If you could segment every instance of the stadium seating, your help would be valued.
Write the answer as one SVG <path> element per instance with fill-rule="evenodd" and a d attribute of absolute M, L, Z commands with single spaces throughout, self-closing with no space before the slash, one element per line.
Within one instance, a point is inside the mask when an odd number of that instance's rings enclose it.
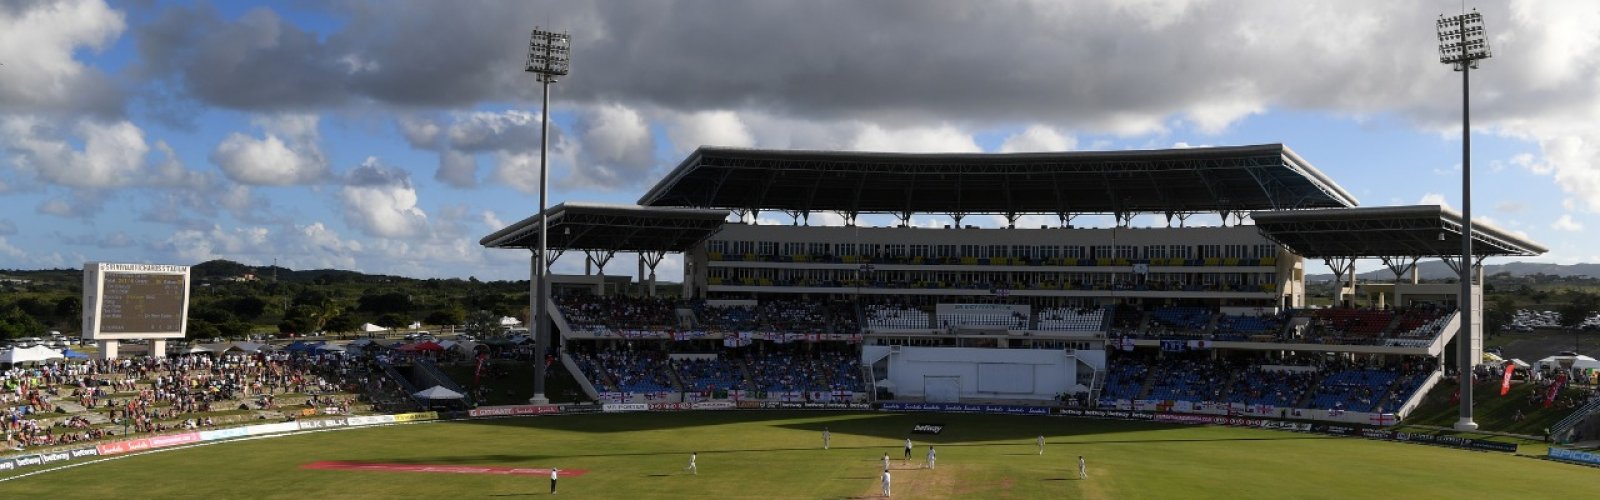
<path fill-rule="evenodd" d="M 1075 308 L 1053 308 L 1039 311 L 1037 330 L 1050 331 L 1099 331 L 1103 329 L 1106 311 L 1104 308 L 1091 308 L 1087 309 Z"/>
<path fill-rule="evenodd" d="M 1197 307 L 1174 306 L 1159 308 L 1151 312 L 1151 317 L 1153 321 L 1169 327 L 1185 330 L 1204 330 L 1210 325 L 1210 313 L 1203 308 Z"/>
<path fill-rule="evenodd" d="M 928 312 L 912 307 L 877 304 L 864 306 L 865 319 L 868 328 L 876 330 L 913 329 L 922 330 L 932 328 Z"/>
<path fill-rule="evenodd" d="M 939 313 L 938 318 L 940 328 L 983 327 L 1001 327 L 1011 330 L 1027 330 L 1028 317 L 1018 313 L 1006 314 L 957 312 L 959 313 Z"/>
<path fill-rule="evenodd" d="M 744 384 L 744 379 L 739 367 L 719 354 L 713 359 L 696 359 L 674 360 L 672 364 L 686 390 L 732 390 L 742 388 Z"/>
<path fill-rule="evenodd" d="M 1375 408 L 1398 376 L 1397 371 L 1358 368 L 1333 371 L 1326 374 L 1321 383 L 1316 389 L 1309 407 L 1319 409 L 1338 409 L 1357 412 L 1368 412 Z"/>

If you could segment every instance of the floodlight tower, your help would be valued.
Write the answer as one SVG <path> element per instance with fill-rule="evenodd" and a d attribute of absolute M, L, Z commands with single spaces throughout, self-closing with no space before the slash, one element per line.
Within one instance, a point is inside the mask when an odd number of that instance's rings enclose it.
<path fill-rule="evenodd" d="M 549 404 L 546 395 L 546 369 L 543 356 L 550 351 L 549 313 L 547 306 L 549 296 L 548 217 L 545 213 L 547 208 L 548 172 L 547 164 L 550 85 L 568 73 L 570 58 L 570 38 L 568 34 L 541 30 L 537 26 L 532 32 L 525 72 L 535 73 L 543 88 L 541 119 L 539 193 L 539 205 L 540 223 L 538 252 L 534 256 L 537 271 L 536 277 L 530 285 L 533 289 L 530 294 L 534 303 L 530 309 L 535 337 L 534 376 L 534 393 L 529 402 L 533 404 Z"/>
<path fill-rule="evenodd" d="M 1472 240 L 1473 236 L 1471 202 L 1469 74 L 1471 69 L 1477 68 L 1479 60 L 1489 58 L 1491 54 L 1485 34 L 1482 16 L 1475 9 L 1471 12 L 1449 17 L 1441 15 L 1437 22 L 1440 62 L 1453 65 L 1455 70 L 1462 73 L 1463 84 L 1462 219 L 1462 248 L 1460 266 L 1461 295 L 1458 304 L 1461 317 L 1458 339 L 1458 373 L 1460 385 L 1460 418 L 1454 427 L 1458 430 L 1469 431 L 1479 428 L 1473 419 L 1471 373 L 1474 362 L 1472 358 L 1473 309 L 1472 282 L 1473 269 Z"/>

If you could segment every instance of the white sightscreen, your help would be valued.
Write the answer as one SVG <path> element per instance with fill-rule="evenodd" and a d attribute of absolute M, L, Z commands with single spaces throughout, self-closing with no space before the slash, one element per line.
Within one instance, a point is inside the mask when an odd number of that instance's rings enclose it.
<path fill-rule="evenodd" d="M 1034 366 L 1026 364 L 994 363 L 979 363 L 978 368 L 978 391 L 982 392 L 1003 393 L 1032 393 L 1034 385 Z"/>

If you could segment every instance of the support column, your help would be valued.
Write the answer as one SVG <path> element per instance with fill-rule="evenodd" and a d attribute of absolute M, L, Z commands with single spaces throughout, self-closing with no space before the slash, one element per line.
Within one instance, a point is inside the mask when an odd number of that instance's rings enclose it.
<path fill-rule="evenodd" d="M 150 339 L 150 350 L 149 355 L 154 358 L 165 358 L 167 350 L 167 339 Z"/>
<path fill-rule="evenodd" d="M 99 359 L 106 360 L 118 359 L 118 353 L 119 341 L 115 340 L 98 340 L 99 352 Z"/>
<path fill-rule="evenodd" d="M 653 251 L 651 252 L 640 252 L 641 277 L 643 278 L 644 269 L 648 268 L 649 272 L 647 281 L 648 291 L 647 296 L 654 297 L 656 293 L 656 269 L 667 253 L 663 251 Z M 690 260 L 686 253 L 684 258 L 685 264 L 685 274 L 683 280 L 686 283 L 692 282 L 694 277 L 689 268 Z M 691 297 L 689 294 L 685 297 Z"/>

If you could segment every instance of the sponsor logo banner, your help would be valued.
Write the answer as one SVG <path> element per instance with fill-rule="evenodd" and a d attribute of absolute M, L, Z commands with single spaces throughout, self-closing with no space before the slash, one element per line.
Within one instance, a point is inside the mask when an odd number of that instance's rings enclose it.
<path fill-rule="evenodd" d="M 125 453 L 128 451 L 128 443 L 125 441 L 120 441 L 116 442 L 106 443 L 97 446 L 97 453 L 100 455 L 111 455 Z"/>
<path fill-rule="evenodd" d="M 949 403 L 883 403 L 880 408 L 884 411 L 913 411 L 959 413 L 1015 414 L 1022 415 L 1050 415 L 1050 407 L 1043 407 L 1012 405 L 971 404 Z"/>
<path fill-rule="evenodd" d="M 673 411 L 688 410 L 692 408 L 692 403 L 649 403 L 647 408 L 651 411 Z"/>
<path fill-rule="evenodd" d="M 232 428 L 201 431 L 200 436 L 203 441 L 227 439 L 248 436 L 247 430 L 243 427 Z"/>
<path fill-rule="evenodd" d="M 492 406 L 476 408 L 468 411 L 468 415 L 475 418 L 484 417 L 537 415 L 557 414 L 561 412 L 561 408 L 554 405 L 514 405 L 510 406 Z"/>
<path fill-rule="evenodd" d="M 612 404 L 604 404 L 602 407 L 602 411 L 607 413 L 616 412 L 649 411 L 649 405 L 641 403 L 614 403 Z"/>
<path fill-rule="evenodd" d="M 72 459 L 98 455 L 96 448 L 82 448 L 69 451 Z"/>
<path fill-rule="evenodd" d="M 1600 465 L 1600 453 L 1580 451 L 1551 447 L 1548 450 L 1548 456 L 1553 459 L 1595 465 Z"/>
<path fill-rule="evenodd" d="M 43 463 L 43 459 L 38 455 L 28 455 L 26 456 L 16 457 L 13 459 L 17 467 L 21 467 L 39 465 Z"/>
<path fill-rule="evenodd" d="M 709 401 L 705 402 L 701 402 L 693 403 L 692 408 L 696 410 L 722 410 L 733 409 L 736 407 L 735 403 L 728 401 Z"/>
<path fill-rule="evenodd" d="M 766 409 L 797 409 L 820 410 L 866 410 L 870 409 L 870 405 L 863 403 L 835 403 L 779 402 L 768 401 L 760 402 L 759 408 Z"/>
<path fill-rule="evenodd" d="M 302 430 L 341 427 L 345 425 L 345 420 L 339 417 L 334 419 L 308 420 L 302 420 L 298 422 L 299 428 Z"/>
<path fill-rule="evenodd" d="M 150 447 L 155 448 L 175 446 L 192 443 L 200 441 L 199 433 L 195 432 L 178 434 L 149 437 Z"/>
<path fill-rule="evenodd" d="M 742 400 L 737 402 L 737 408 L 742 409 L 763 409 L 763 402 L 759 401 Z"/>
<path fill-rule="evenodd" d="M 355 416 L 347 418 L 347 425 L 352 426 L 359 426 L 383 424 L 395 422 L 393 415 L 377 415 L 375 416 Z"/>
<path fill-rule="evenodd" d="M 15 469 L 16 465 L 14 459 L 6 458 L 4 459 L 0 459 L 0 471 L 9 471 Z"/>
<path fill-rule="evenodd" d="M 65 451 L 58 451 L 56 452 L 49 452 L 40 454 L 43 463 L 49 463 L 67 460 L 72 458 L 71 454 Z"/>
<path fill-rule="evenodd" d="M 285 422 L 281 423 L 265 424 L 246 426 L 246 432 L 250 435 L 261 435 L 295 431 L 299 429 L 298 423 L 293 422 Z"/>
<path fill-rule="evenodd" d="M 147 450 L 151 448 L 151 446 L 148 439 L 143 438 L 126 441 L 127 445 L 127 452 L 134 452 Z"/>
<path fill-rule="evenodd" d="M 588 405 L 568 405 L 559 407 L 562 414 L 584 414 L 597 413 L 602 411 L 602 406 L 590 404 Z"/>
<path fill-rule="evenodd" d="M 393 422 L 408 422 L 434 420 L 438 419 L 438 413 L 430 411 L 428 412 L 406 413 L 393 415 Z"/>
<path fill-rule="evenodd" d="M 945 424 L 939 423 L 916 423 L 910 433 L 917 434 L 929 434 L 936 435 L 941 434 Z"/>

